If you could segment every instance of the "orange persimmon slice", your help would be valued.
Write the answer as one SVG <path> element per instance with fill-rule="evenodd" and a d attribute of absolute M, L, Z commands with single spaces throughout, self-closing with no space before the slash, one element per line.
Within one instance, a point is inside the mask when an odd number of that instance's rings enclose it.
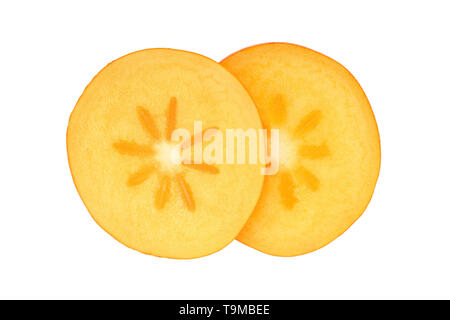
<path fill-rule="evenodd" d="M 247 48 L 236 52 L 220 63 L 239 79 L 254 100 L 265 127 L 271 129 L 279 129 L 280 145 L 279 154 L 280 166 L 277 174 L 266 177 L 261 196 L 253 214 L 237 239 L 251 247 L 269 254 L 281 256 L 293 256 L 310 252 L 324 246 L 343 233 L 363 213 L 371 198 L 378 176 L 380 165 L 380 145 L 377 125 L 370 105 L 361 87 L 352 75 L 339 63 L 317 52 L 297 45 L 282 43 L 268 43 Z"/>
<path fill-rule="evenodd" d="M 223 248 L 237 236 L 253 210 L 261 190 L 264 177 L 261 173 L 262 164 L 210 164 L 204 163 L 176 164 L 171 157 L 178 147 L 171 139 L 174 129 L 185 128 L 193 135 L 194 121 L 202 121 L 203 128 L 216 128 L 223 131 L 227 128 L 258 129 L 262 128 L 259 116 L 252 100 L 238 80 L 216 62 L 197 54 L 171 49 L 148 49 L 127 55 L 111 63 L 98 73 L 82 94 L 70 118 L 67 134 L 67 144 L 69 163 L 76 187 L 90 214 L 101 227 L 119 241 L 129 247 L 147 254 L 172 258 L 193 258 L 208 255 Z M 183 148 L 196 146 L 186 142 Z"/>

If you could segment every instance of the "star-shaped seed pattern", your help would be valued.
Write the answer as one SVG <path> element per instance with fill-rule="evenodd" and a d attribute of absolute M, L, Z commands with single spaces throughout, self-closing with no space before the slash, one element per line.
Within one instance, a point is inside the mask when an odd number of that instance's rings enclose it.
<path fill-rule="evenodd" d="M 296 191 L 298 184 L 302 184 L 308 189 L 314 192 L 318 190 L 320 186 L 320 181 L 317 176 L 301 164 L 297 164 L 292 170 L 281 168 L 278 174 L 278 190 L 284 207 L 291 210 L 299 201 Z M 296 140 L 301 140 L 308 134 L 314 131 L 321 121 L 323 117 L 321 110 L 313 110 L 303 117 L 299 122 L 295 129 L 294 136 Z M 300 158 L 315 160 L 326 158 L 331 154 L 327 145 L 325 142 L 319 145 L 315 145 L 303 144 L 298 147 L 297 154 Z M 286 105 L 282 104 L 278 107 L 284 109 Z M 276 99 L 281 101 L 279 97 Z"/>
<path fill-rule="evenodd" d="M 158 173 L 160 177 L 158 189 L 155 194 L 155 207 L 159 210 L 163 209 L 167 203 L 169 199 L 173 184 L 175 184 L 176 189 L 187 209 L 193 213 L 196 207 L 193 193 L 189 184 L 186 180 L 182 171 L 178 170 L 172 173 L 161 170 L 160 166 L 154 158 L 155 153 L 154 146 L 154 142 L 163 142 L 170 143 L 172 133 L 176 128 L 177 107 L 178 103 L 176 97 L 171 97 L 169 103 L 166 113 L 166 128 L 164 137 L 161 135 L 150 112 L 142 106 L 136 107 L 137 117 L 142 128 L 148 134 L 150 141 L 146 144 L 140 144 L 133 142 L 121 140 L 117 142 L 113 143 L 113 148 L 121 155 L 141 157 L 146 161 L 138 170 L 130 175 L 126 183 L 130 187 L 134 187 L 143 183 L 154 173 Z M 198 164 L 194 163 L 190 164 L 180 163 L 183 167 L 196 170 L 208 174 L 218 174 L 220 170 L 216 167 L 205 163 Z M 191 148 L 197 139 L 192 138 L 179 145 L 180 153 L 186 148 Z M 206 128 L 201 134 L 207 130 Z"/>

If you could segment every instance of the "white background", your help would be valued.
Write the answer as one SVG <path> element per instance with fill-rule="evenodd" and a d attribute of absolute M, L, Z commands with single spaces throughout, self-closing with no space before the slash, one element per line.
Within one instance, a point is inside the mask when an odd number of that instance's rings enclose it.
<path fill-rule="evenodd" d="M 201 1 L 42 1 L 1 1 L 0 10 L 0 298 L 89 298 L 208 299 L 417 298 L 450 298 L 450 209 L 449 205 L 450 71 L 450 9 L 448 1 Z M 156 258 L 138 253 L 118 243 L 96 225 L 83 205 L 73 185 L 66 157 L 65 134 L 69 115 L 87 83 L 107 63 L 129 52 L 152 47 L 168 47 L 197 52 L 218 60 L 243 47 L 268 41 L 285 41 L 304 45 L 332 57 L 348 68 L 360 82 L 372 104 L 380 129 L 382 148 L 382 166 L 377 188 L 367 211 L 345 234 L 329 245 L 313 253 L 293 258 L 278 258 L 260 253 L 236 242 L 219 252 L 205 258 L 183 261 Z"/>

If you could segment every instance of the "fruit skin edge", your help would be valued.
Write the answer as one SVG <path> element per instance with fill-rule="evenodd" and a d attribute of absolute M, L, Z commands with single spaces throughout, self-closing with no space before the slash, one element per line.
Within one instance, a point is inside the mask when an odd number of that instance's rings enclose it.
<path fill-rule="evenodd" d="M 117 239 L 116 237 L 109 232 L 95 219 L 93 214 L 91 213 L 82 197 L 74 178 L 71 166 L 69 159 L 69 153 L 67 141 L 68 137 L 68 126 L 67 124 L 66 135 L 66 151 L 67 161 L 71 175 L 72 180 L 76 190 L 84 206 L 88 212 L 91 217 L 99 227 L 109 235 L 115 240 L 122 245 L 128 248 L 146 255 L 152 256 L 160 258 L 170 259 L 177 260 L 187 260 L 196 259 L 209 256 L 218 252 L 222 250 L 234 241 L 247 222 L 251 215 L 251 213 L 245 222 L 233 238 L 227 243 L 222 247 L 216 250 L 204 255 L 195 256 L 186 258 L 172 257 L 167 257 L 154 254 L 150 252 L 146 252 L 133 248 Z M 218 62 L 210 58 L 198 53 L 192 52 L 185 50 L 169 48 L 159 47 L 157 48 L 151 48 L 143 49 L 131 52 L 115 59 L 110 62 L 98 71 L 95 75 L 84 88 L 83 92 L 77 100 L 75 106 L 76 106 L 86 90 L 102 71 L 118 60 L 125 57 L 135 53 L 151 50 L 166 50 L 178 52 L 182 52 L 196 55 L 206 59 L 213 62 L 225 71 L 231 76 L 238 81 L 241 86 L 243 87 L 241 82 L 224 67 Z M 75 107 L 74 107 L 69 117 L 68 123 L 70 123 Z M 261 119 L 258 110 L 256 110 L 258 114 L 259 118 L 259 122 L 261 123 Z M 255 207 L 258 202 L 256 200 Z M 254 102 L 250 96 L 250 99 Z"/>
<path fill-rule="evenodd" d="M 382 157 L 381 142 L 380 135 L 377 122 L 374 114 L 373 109 L 363 89 L 360 84 L 351 72 L 347 68 L 337 61 L 328 56 L 317 51 L 304 46 L 292 43 L 286 42 L 266 42 L 248 46 L 230 54 L 221 60 L 220 63 L 221 63 L 230 57 L 243 51 L 251 48 L 266 45 L 286 45 L 291 46 L 298 47 L 309 50 L 328 59 L 329 59 L 344 69 L 344 70 L 355 82 L 363 94 L 364 97 L 370 108 L 370 114 L 374 122 L 377 134 L 377 140 L 379 147 L 379 164 L 375 182 L 374 189 L 370 197 L 365 205 L 363 210 L 349 226 L 341 233 L 336 236 L 326 243 L 319 247 L 305 252 L 300 254 L 285 255 L 281 255 L 270 253 L 265 252 L 241 240 L 237 236 L 236 240 L 253 249 L 262 253 L 276 257 L 286 258 L 291 257 L 301 256 L 318 250 L 328 245 L 346 232 L 362 215 L 366 210 L 371 201 L 372 197 L 375 192 L 379 177 L 381 168 L 381 161 Z M 260 114 L 259 108 L 257 108 L 258 114 Z M 257 105 L 254 100 L 255 105 Z M 265 176 L 264 180 L 267 178 Z"/>
<path fill-rule="evenodd" d="M 343 232 L 332 239 L 330 241 L 315 249 L 311 250 L 305 252 L 300 254 L 284 255 L 280 255 L 276 254 L 268 253 L 256 248 L 255 247 L 240 240 L 236 238 L 235 240 L 240 242 L 245 245 L 261 253 L 275 257 L 282 258 L 289 258 L 301 256 L 307 254 L 318 251 L 318 250 L 323 248 L 331 243 L 341 236 L 360 218 L 367 208 L 373 196 L 373 192 L 368 202 L 365 206 L 363 211 L 361 213 Z M 378 181 L 378 178 L 379 174 L 378 174 L 377 179 Z"/>
<path fill-rule="evenodd" d="M 381 168 L 381 154 L 382 156 L 380 134 L 378 129 L 378 125 L 371 105 L 363 89 L 357 80 L 350 71 L 337 61 L 319 52 L 304 46 L 286 42 L 269 42 L 249 46 L 241 49 L 225 57 L 222 61 L 235 54 L 250 48 L 268 44 L 282 44 L 305 48 L 325 57 L 332 60 L 344 69 L 356 83 L 364 95 L 364 97 L 370 107 L 370 111 L 375 124 L 378 138 L 378 143 L 380 147 L 380 166 L 379 166 L 374 189 L 363 210 L 357 217 L 343 232 L 332 239 L 328 242 L 317 248 L 300 254 L 286 255 L 278 255 L 264 252 L 236 238 L 239 234 L 239 231 L 235 237 L 236 240 L 260 252 L 277 257 L 291 257 L 303 255 L 320 249 L 326 246 L 335 240 L 347 231 L 361 216 L 366 210 L 374 194 L 378 180 Z M 73 182 L 81 200 L 92 218 L 96 223 L 101 228 L 108 234 L 117 241 L 128 248 L 135 250 L 144 254 L 162 258 L 181 260 L 189 260 L 209 256 L 223 249 L 231 243 L 235 239 L 233 239 L 220 249 L 204 255 L 186 258 L 165 257 L 156 255 L 149 252 L 144 252 L 129 246 L 115 238 L 112 234 L 105 230 L 97 221 L 87 207 L 79 191 L 73 176 L 69 160 L 68 162 Z M 202 57 L 217 63 L 224 69 L 231 74 L 228 70 L 214 60 L 200 54 L 183 50 L 167 48 L 153 48 L 149 49 L 143 49 L 129 53 L 110 62 L 97 73 L 88 84 L 85 89 L 90 85 L 101 71 L 117 60 L 137 52 L 157 49 L 161 49 L 184 52 L 194 54 Z M 68 157 L 68 146 L 66 142 L 66 150 Z M 66 141 L 68 132 L 66 129 Z M 261 112 L 257 109 L 258 115 Z M 72 115 L 72 112 L 69 118 L 69 122 Z M 82 95 L 81 95 L 77 101 L 78 102 Z"/>

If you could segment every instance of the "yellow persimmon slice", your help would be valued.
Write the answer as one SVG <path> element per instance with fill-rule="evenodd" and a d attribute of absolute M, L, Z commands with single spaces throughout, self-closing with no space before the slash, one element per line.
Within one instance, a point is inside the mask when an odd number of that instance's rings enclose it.
<path fill-rule="evenodd" d="M 260 199 L 251 217 L 237 239 L 246 244 L 265 253 L 281 256 L 294 256 L 312 251 L 324 246 L 343 233 L 364 211 L 370 200 L 376 184 L 380 166 L 380 146 L 377 125 L 370 105 L 363 91 L 353 76 L 339 63 L 315 51 L 295 45 L 283 43 L 271 43 L 246 48 L 226 58 L 220 63 L 238 78 L 253 98 L 266 128 L 279 130 L 280 144 L 280 166 L 277 174 L 266 177 Z"/>
<path fill-rule="evenodd" d="M 172 132 L 177 129 L 186 129 L 191 137 L 199 138 L 194 131 L 194 121 L 201 121 L 203 130 L 212 127 L 224 132 L 227 128 L 258 129 L 262 128 L 260 119 L 253 101 L 238 80 L 216 62 L 197 54 L 169 49 L 149 49 L 127 55 L 109 64 L 89 84 L 80 98 L 70 118 L 67 134 L 68 157 L 73 178 L 78 191 L 89 212 L 98 224 L 115 238 L 127 246 L 142 252 L 158 256 L 174 258 L 194 258 L 210 254 L 221 249 L 233 240 L 241 230 L 254 208 L 260 193 L 264 178 L 261 174 L 262 164 L 213 164 L 199 163 L 187 164 L 174 162 L 172 156 L 182 149 L 199 147 L 193 141 L 177 142 L 172 141 Z M 200 148 L 207 146 L 207 141 Z"/>

